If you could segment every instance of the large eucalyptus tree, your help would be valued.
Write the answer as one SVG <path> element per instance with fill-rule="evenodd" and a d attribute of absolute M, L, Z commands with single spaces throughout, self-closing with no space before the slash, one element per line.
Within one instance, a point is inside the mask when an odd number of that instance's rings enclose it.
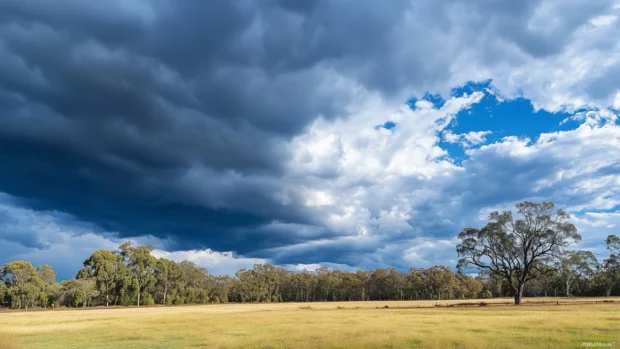
<path fill-rule="evenodd" d="M 544 276 L 545 270 L 544 266 L 552 265 L 563 256 L 567 247 L 571 244 L 582 240 L 576 228 L 569 220 L 570 216 L 562 210 L 555 210 L 554 204 L 549 202 L 537 203 L 524 201 L 515 205 L 517 210 L 516 218 L 511 211 L 490 213 L 488 224 L 481 229 L 471 228 L 465 228 L 457 237 L 462 241 L 457 247 L 457 252 L 461 258 L 457 267 L 462 268 L 475 267 L 479 269 L 488 271 L 505 279 L 514 292 L 514 301 L 516 305 L 520 305 L 525 284 L 534 278 Z"/>

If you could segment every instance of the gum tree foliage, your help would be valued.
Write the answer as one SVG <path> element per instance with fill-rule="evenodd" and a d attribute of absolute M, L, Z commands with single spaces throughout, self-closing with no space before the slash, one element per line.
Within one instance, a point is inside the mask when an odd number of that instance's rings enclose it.
<path fill-rule="evenodd" d="M 157 259 L 155 271 L 156 286 L 158 290 L 162 297 L 161 304 L 165 305 L 169 304 L 167 297 L 169 291 L 178 281 L 180 277 L 180 271 L 177 265 L 172 261 L 163 258 Z"/>
<path fill-rule="evenodd" d="M 533 279 L 528 283 L 527 291 L 528 291 L 529 295 L 539 297 L 537 296 L 542 296 L 546 297 L 550 295 L 550 294 L 555 296 L 558 288 L 561 288 L 562 282 L 559 276 L 557 271 L 556 266 L 543 265 L 541 268 L 540 276 Z"/>
<path fill-rule="evenodd" d="M 458 264 L 458 268 L 466 268 L 475 267 L 479 269 L 488 271 L 503 278 L 513 291 L 515 304 L 520 305 L 526 283 L 535 278 L 544 276 L 544 265 L 550 265 L 559 260 L 564 254 L 567 247 L 572 244 L 581 240 L 576 228 L 569 220 L 569 215 L 562 210 L 555 210 L 554 204 L 549 202 L 537 203 L 525 201 L 515 205 L 517 214 L 516 218 L 511 211 L 495 212 L 490 214 L 488 224 L 481 229 L 471 228 L 465 228 L 457 237 L 462 241 L 457 247 L 457 253 L 461 258 Z"/>
<path fill-rule="evenodd" d="M 151 253 L 154 249 L 153 245 L 143 246 L 134 246 L 129 242 L 124 242 L 119 248 L 119 253 L 123 258 L 128 268 L 132 283 L 134 285 L 137 298 L 136 301 L 136 305 L 140 306 L 141 302 L 140 301 L 142 292 L 149 290 L 154 285 L 156 281 L 155 273 L 157 260 Z"/>
<path fill-rule="evenodd" d="M 399 272 L 395 269 L 359 270 L 355 272 L 323 268 L 295 272 L 269 264 L 258 264 L 248 269 L 241 269 L 233 276 L 222 275 L 216 276 L 188 261 L 177 262 L 163 259 L 150 260 L 151 248 L 124 244 L 115 251 L 98 250 L 86 260 L 85 267 L 77 272 L 75 279 L 56 283 L 53 269 L 46 265 L 36 268 L 24 261 L 9 262 L 0 268 L 0 307 L 28 308 L 37 307 L 85 307 L 115 305 L 136 305 L 140 294 L 140 305 L 160 304 L 171 305 L 240 302 L 291 302 L 385 300 L 436 300 L 502 297 L 515 291 L 507 278 L 482 267 L 475 278 L 461 271 L 455 274 L 449 266 L 434 266 L 427 268 L 412 268 L 407 272 Z M 575 272 L 570 289 L 571 294 L 582 296 L 595 296 L 617 294 L 619 290 L 618 239 L 612 236 L 608 239 L 611 255 L 600 266 L 589 271 L 579 262 L 572 261 L 572 255 L 581 255 L 579 259 L 587 261 L 590 257 L 576 251 L 559 255 L 562 259 L 539 258 L 532 266 L 525 294 L 529 296 L 546 296 L 565 289 L 565 280 L 560 276 Z"/>
<path fill-rule="evenodd" d="M 118 284 L 120 283 L 124 276 L 125 268 L 122 261 L 122 258 L 112 251 L 106 250 L 98 250 L 91 255 L 84 263 L 85 267 L 90 269 L 90 273 L 95 279 L 96 283 L 96 287 L 100 294 L 104 297 L 106 307 L 109 306 L 113 295 L 117 289 Z"/>
<path fill-rule="evenodd" d="M 35 268 L 30 262 L 21 260 L 7 263 L 0 268 L 0 275 L 3 285 L 0 289 L 4 292 L 3 299 L 10 307 L 27 310 L 33 306 L 47 307 L 50 300 L 50 296 L 56 291 L 55 286 L 55 274 L 51 266 L 46 265 Z"/>
<path fill-rule="evenodd" d="M 556 265 L 558 276 L 565 286 L 565 296 L 569 297 L 573 283 L 579 279 L 593 274 L 598 264 L 597 259 L 591 251 L 570 251 L 560 258 L 559 262 Z"/>
<path fill-rule="evenodd" d="M 602 269 L 597 274 L 597 284 L 603 289 L 606 296 L 609 296 L 614 288 L 620 285 L 620 238 L 616 235 L 609 235 L 606 240 L 606 247 L 610 252 L 610 256 L 604 262 L 600 269 Z"/>

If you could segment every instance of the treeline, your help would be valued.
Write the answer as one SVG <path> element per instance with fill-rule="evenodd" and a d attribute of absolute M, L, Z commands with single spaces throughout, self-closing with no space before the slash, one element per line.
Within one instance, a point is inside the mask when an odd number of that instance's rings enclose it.
<path fill-rule="evenodd" d="M 116 251 L 100 250 L 92 254 L 77 273 L 75 279 L 56 283 L 54 269 L 48 265 L 36 267 L 25 261 L 13 261 L 2 266 L 0 272 L 0 306 L 21 309 L 36 307 L 71 307 L 203 304 L 234 302 L 302 302 L 333 301 L 453 299 L 508 297 L 514 291 L 500 276 L 481 273 L 474 277 L 460 272 L 453 272 L 448 266 L 434 266 L 426 269 L 414 268 L 405 273 L 392 269 L 381 269 L 352 272 L 319 268 L 313 271 L 294 272 L 268 264 L 257 264 L 251 269 L 241 269 L 232 276 L 216 276 L 188 261 L 177 262 L 152 256 L 153 246 L 134 246 L 128 242 L 121 245 Z M 562 260 L 528 283 L 525 292 L 527 296 L 607 296 L 617 293 L 620 279 L 619 260 L 614 253 L 600 265 L 592 253 L 579 251 L 568 253 Z"/>

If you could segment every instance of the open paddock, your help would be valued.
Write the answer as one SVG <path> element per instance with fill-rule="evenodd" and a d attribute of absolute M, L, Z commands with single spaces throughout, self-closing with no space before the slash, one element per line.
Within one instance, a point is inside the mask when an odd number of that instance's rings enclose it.
<path fill-rule="evenodd" d="M 434 301 L 405 301 L 229 304 L 170 307 L 154 307 L 18 312 L 12 311 L 0 313 L 0 349 L 33 348 L 291 348 L 581 348 L 586 343 L 604 344 L 620 347 L 620 298 L 601 299 L 585 298 L 527 298 L 522 306 L 504 305 L 511 299 Z"/>

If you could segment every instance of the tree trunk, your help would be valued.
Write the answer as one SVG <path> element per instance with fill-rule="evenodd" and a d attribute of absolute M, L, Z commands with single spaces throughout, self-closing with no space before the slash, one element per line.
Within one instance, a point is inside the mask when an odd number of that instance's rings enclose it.
<path fill-rule="evenodd" d="M 569 297 L 570 295 L 570 282 L 567 281 L 566 284 L 566 297 Z"/>
<path fill-rule="evenodd" d="M 139 308 L 140 304 L 140 295 L 141 291 L 139 286 L 137 290 L 138 291 L 137 294 L 137 305 Z"/>
<path fill-rule="evenodd" d="M 110 306 L 109 305 L 109 294 L 106 294 L 106 307 Z"/>
<path fill-rule="evenodd" d="M 515 305 L 520 305 L 521 303 L 524 287 L 524 285 L 523 284 L 519 284 L 515 289 L 515 293 L 514 297 Z"/>
<path fill-rule="evenodd" d="M 166 302 L 167 286 L 166 286 L 164 290 L 163 297 L 163 305 L 164 305 L 168 304 Z"/>

